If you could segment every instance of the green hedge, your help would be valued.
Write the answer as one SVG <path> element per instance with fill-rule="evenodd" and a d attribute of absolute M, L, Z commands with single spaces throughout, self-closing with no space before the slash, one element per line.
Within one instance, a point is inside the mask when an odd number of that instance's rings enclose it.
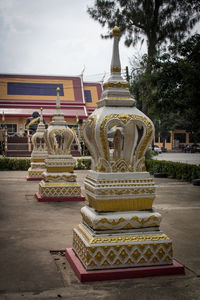
<path fill-rule="evenodd" d="M 30 166 L 31 161 L 30 158 L 11 158 L 3 157 L 1 158 L 0 159 L 0 170 L 28 170 L 28 169 Z M 77 161 L 75 169 L 82 170 L 86 170 L 90 169 L 91 165 L 91 159 L 89 158 L 79 158 L 75 160 Z"/>
<path fill-rule="evenodd" d="M 3 157 L 1 158 L 0 159 L 0 170 L 28 170 L 28 169 L 30 166 L 30 159 L 28 158 L 11 158 Z"/>
<path fill-rule="evenodd" d="M 175 179 L 177 179 L 185 181 L 191 181 L 194 179 L 199 179 L 200 177 L 200 166 L 192 165 L 184 163 L 175 162 L 167 161 L 162 161 L 150 159 L 147 159 L 146 162 L 147 171 L 151 173 L 152 174 L 159 173 L 163 173 L 167 174 L 167 177 Z"/>
<path fill-rule="evenodd" d="M 76 165 L 75 169 L 78 170 L 89 170 L 91 167 L 91 159 L 89 158 L 77 158 L 76 161 Z"/>
<path fill-rule="evenodd" d="M 200 166 L 186 164 L 182 163 L 166 161 L 162 161 L 150 159 L 146 159 L 146 163 L 147 171 L 152 174 L 159 173 L 165 173 L 170 178 L 172 178 L 187 181 L 191 181 L 194 179 L 200 179 Z M 31 161 L 30 158 L 12 158 L 2 157 L 0 160 L 0 170 L 28 170 Z M 91 158 L 77 158 L 76 161 L 77 161 L 75 169 L 78 170 L 89 170 L 91 167 Z"/>

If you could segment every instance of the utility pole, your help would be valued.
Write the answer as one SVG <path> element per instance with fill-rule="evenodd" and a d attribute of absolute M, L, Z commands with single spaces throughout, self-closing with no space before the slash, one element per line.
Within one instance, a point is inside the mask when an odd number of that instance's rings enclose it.
<path fill-rule="evenodd" d="M 126 68 L 126 79 L 129 84 L 129 78 L 130 80 L 129 74 L 129 70 L 127 65 Z"/>

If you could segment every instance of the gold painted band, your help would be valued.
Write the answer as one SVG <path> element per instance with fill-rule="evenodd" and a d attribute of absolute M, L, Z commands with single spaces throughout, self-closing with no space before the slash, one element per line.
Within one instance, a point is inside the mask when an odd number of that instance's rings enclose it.
<path fill-rule="evenodd" d="M 32 158 L 32 162 L 45 162 L 45 158 L 41 159 L 37 158 Z"/>
<path fill-rule="evenodd" d="M 47 171 L 50 172 L 54 173 L 67 172 L 73 172 L 74 168 L 72 167 L 47 167 Z"/>
<path fill-rule="evenodd" d="M 115 243 L 134 242 L 156 242 L 165 240 L 170 241 L 171 241 L 169 237 L 165 234 L 164 233 L 152 234 L 146 234 L 140 235 L 142 234 L 134 235 L 136 234 L 130 235 L 111 236 L 105 237 L 107 236 L 98 237 L 94 237 L 87 232 L 84 227 L 80 224 L 79 224 L 75 230 L 74 228 L 75 233 L 79 234 L 79 235 L 84 237 L 89 244 L 100 244 Z"/>
<path fill-rule="evenodd" d="M 92 206 L 95 210 L 100 211 L 126 211 L 139 210 L 152 209 L 152 205 L 155 198 L 156 197 L 152 197 L 146 198 L 148 197 L 143 198 L 123 199 L 111 199 L 107 200 L 101 199 L 95 199 L 91 196 L 87 195 L 90 206 Z"/>

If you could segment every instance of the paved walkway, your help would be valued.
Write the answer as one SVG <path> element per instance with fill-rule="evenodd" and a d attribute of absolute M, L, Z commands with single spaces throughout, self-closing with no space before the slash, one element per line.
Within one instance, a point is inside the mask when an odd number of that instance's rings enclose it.
<path fill-rule="evenodd" d="M 191 164 L 200 165 L 200 153 L 172 153 L 168 152 L 170 153 L 164 153 L 158 154 L 158 155 L 153 157 L 153 159 L 159 160 L 163 160 L 170 161 L 186 163 Z"/>
<path fill-rule="evenodd" d="M 34 193 L 38 191 L 38 182 L 27 182 L 25 178 L 28 172 L 22 171 L 2 172 L 0 174 L 0 286 L 0 300 L 64 299 L 111 300 L 129 300 L 133 299 L 146 300 L 173 300 L 200 299 L 200 217 L 200 187 L 188 183 L 175 180 L 155 178 L 157 189 L 157 197 L 154 204 L 155 208 L 162 214 L 163 218 L 161 229 L 173 239 L 174 257 L 180 262 L 185 265 L 186 275 L 157 277 L 86 283 L 80 283 L 71 269 L 62 253 L 57 251 L 72 246 L 72 229 L 81 221 L 80 208 L 86 204 L 82 202 L 74 203 L 40 203 L 35 200 Z M 77 171 L 77 177 L 83 189 L 83 182 L 87 171 Z"/>

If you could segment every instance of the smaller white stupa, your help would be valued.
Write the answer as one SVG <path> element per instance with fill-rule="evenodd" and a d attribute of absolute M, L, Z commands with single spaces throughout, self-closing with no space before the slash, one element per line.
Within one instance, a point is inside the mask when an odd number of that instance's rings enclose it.
<path fill-rule="evenodd" d="M 60 88 L 57 88 L 57 96 L 56 111 L 48 128 L 45 132 L 44 137 L 47 145 L 48 155 L 45 161 L 46 166 L 46 170 L 43 174 L 43 180 L 39 184 L 39 194 L 37 191 L 36 198 L 40 201 L 81 201 L 86 199 L 81 194 L 81 189 L 80 185 L 76 181 L 76 175 L 73 173 L 76 162 L 70 153 L 70 149 L 75 133 L 68 127 L 63 114 L 60 109 L 60 98 L 59 96 Z"/>
<path fill-rule="evenodd" d="M 46 172 L 45 159 L 46 159 L 48 154 L 46 144 L 44 138 L 45 129 L 45 125 L 43 122 L 43 110 L 41 107 L 40 112 L 40 121 L 38 125 L 37 129 L 35 133 L 32 137 L 33 150 L 31 156 L 31 166 L 28 170 L 28 172 L 27 181 L 31 181 L 35 180 L 38 181 L 42 180 L 42 175 L 45 170 Z"/>

